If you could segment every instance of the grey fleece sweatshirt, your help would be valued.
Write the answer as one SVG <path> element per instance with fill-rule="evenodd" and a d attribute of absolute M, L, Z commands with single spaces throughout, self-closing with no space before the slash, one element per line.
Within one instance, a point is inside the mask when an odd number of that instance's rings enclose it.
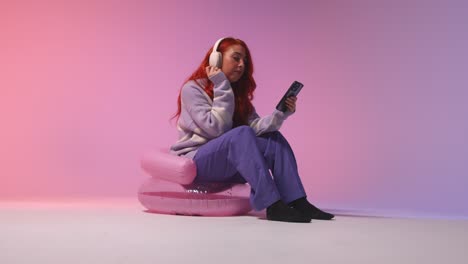
<path fill-rule="evenodd" d="M 179 133 L 179 138 L 177 142 L 171 146 L 171 153 L 180 156 L 184 156 L 193 159 L 198 148 L 209 141 L 232 129 L 235 104 L 235 97 L 230 83 L 223 72 L 220 72 L 208 79 L 214 83 L 214 96 L 213 101 L 208 95 L 195 81 L 189 81 L 182 87 L 181 96 L 181 114 L 178 121 L 177 126 Z M 275 109 L 273 113 L 264 117 L 259 117 L 254 108 L 253 113 L 249 116 L 248 121 L 249 126 L 252 127 L 257 136 L 267 132 L 275 131 L 279 130 L 282 124 L 293 112 L 282 112 Z M 202 79 L 197 81 L 202 85 L 206 85 L 208 80 Z"/>

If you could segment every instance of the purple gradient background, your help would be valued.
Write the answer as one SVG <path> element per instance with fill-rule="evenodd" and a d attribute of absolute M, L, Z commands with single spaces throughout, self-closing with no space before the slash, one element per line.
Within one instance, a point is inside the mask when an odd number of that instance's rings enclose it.
<path fill-rule="evenodd" d="M 35 1 L 12 1 L 0 1 L 0 199 L 57 199 L 103 197 L 135 197 L 137 188 L 146 177 L 139 168 L 139 157 L 148 148 L 171 145 L 177 138 L 176 128 L 168 119 L 176 111 L 176 98 L 183 81 L 198 65 L 206 52 L 219 37 L 231 35 L 245 40 L 252 51 L 258 88 L 254 102 L 260 114 L 269 114 L 291 82 L 296 79 L 306 84 L 298 100 L 298 110 L 281 129 L 295 151 L 303 181 L 310 197 L 320 206 L 333 209 L 353 210 L 375 214 L 468 218 L 467 192 L 468 180 L 468 89 L 468 30 L 468 5 L 460 1 L 377 1 L 225 1 Z"/>

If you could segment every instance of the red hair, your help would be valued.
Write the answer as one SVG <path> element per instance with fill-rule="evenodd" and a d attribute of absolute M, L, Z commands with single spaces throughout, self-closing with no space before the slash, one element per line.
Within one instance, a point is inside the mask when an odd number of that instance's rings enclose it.
<path fill-rule="evenodd" d="M 248 125 L 248 117 L 253 111 L 253 106 L 251 102 L 253 99 L 253 93 L 256 88 L 256 84 L 253 76 L 253 65 L 250 52 L 246 44 L 242 40 L 229 37 L 222 40 L 222 41 L 218 47 L 218 51 L 224 54 L 227 50 L 229 46 L 237 44 L 242 46 L 245 50 L 246 54 L 246 59 L 244 72 L 241 78 L 236 82 L 231 84 L 235 98 L 235 109 L 233 119 L 233 128 L 242 125 Z M 192 80 L 202 87 L 212 100 L 214 96 L 213 88 L 214 84 L 210 81 L 207 82 L 206 86 L 201 84 L 196 80 L 203 79 L 207 79 L 209 80 L 206 72 L 206 67 L 209 66 L 209 57 L 213 48 L 212 46 L 206 54 L 200 65 L 183 84 L 191 80 Z M 176 113 L 171 119 L 176 117 L 179 118 L 181 113 L 181 92 L 180 90 L 177 103 L 178 109 Z"/>

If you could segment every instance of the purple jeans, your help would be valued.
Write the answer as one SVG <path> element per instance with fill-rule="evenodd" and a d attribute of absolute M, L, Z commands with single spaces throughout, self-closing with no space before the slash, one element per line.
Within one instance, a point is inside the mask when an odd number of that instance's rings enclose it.
<path fill-rule="evenodd" d="M 194 182 L 214 182 L 249 183 L 251 190 L 250 200 L 254 209 L 261 210 L 269 206 L 280 199 L 286 203 L 305 196 L 306 194 L 298 174 L 297 163 L 290 145 L 280 132 L 276 131 L 263 134 L 257 137 L 250 126 L 239 126 L 206 143 L 199 148 L 193 159 L 197 167 L 197 175 Z"/>

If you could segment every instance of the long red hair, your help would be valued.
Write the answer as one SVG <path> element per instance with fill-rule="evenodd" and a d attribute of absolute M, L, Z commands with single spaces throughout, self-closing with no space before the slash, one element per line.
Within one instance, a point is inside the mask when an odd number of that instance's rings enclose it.
<path fill-rule="evenodd" d="M 218 47 L 218 51 L 224 54 L 227 50 L 229 46 L 237 44 L 242 46 L 245 50 L 246 54 L 246 59 L 244 72 L 241 78 L 236 82 L 231 84 L 235 97 L 235 109 L 233 119 L 233 127 L 235 127 L 248 124 L 248 117 L 253 111 L 253 106 L 251 101 L 253 100 L 253 93 L 256 88 L 256 84 L 252 75 L 254 70 L 250 52 L 244 41 L 230 37 L 224 38 Z M 214 96 L 213 89 L 214 85 L 210 80 L 205 86 L 196 80 L 205 79 L 209 80 L 205 69 L 209 64 L 209 58 L 213 48 L 212 46 L 207 53 L 199 66 L 184 83 L 192 80 L 202 87 L 212 100 Z M 176 113 L 171 119 L 176 117 L 179 118 L 181 113 L 181 92 L 180 90 L 177 103 L 178 109 Z"/>

